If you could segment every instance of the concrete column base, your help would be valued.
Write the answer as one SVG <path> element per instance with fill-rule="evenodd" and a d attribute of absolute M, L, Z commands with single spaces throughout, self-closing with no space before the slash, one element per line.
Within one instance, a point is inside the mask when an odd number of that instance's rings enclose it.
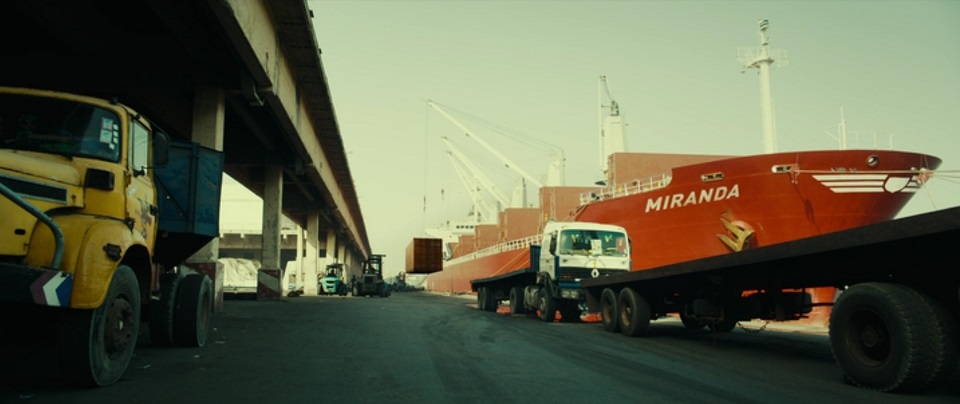
<path fill-rule="evenodd" d="M 278 268 L 260 268 L 258 271 L 257 296 L 257 300 L 280 300 L 282 295 L 281 280 L 281 275 L 282 271 Z"/>

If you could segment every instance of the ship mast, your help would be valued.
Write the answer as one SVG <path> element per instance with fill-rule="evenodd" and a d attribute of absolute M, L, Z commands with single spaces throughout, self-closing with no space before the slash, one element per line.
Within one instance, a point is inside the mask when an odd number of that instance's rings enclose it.
<path fill-rule="evenodd" d="M 766 34 L 769 24 L 768 20 L 761 20 L 757 22 L 759 26 L 760 48 L 740 48 L 738 59 L 743 65 L 744 69 L 753 68 L 759 69 L 761 97 L 761 108 L 763 123 L 763 140 L 765 153 L 773 153 L 777 151 L 776 127 L 770 80 L 770 65 L 776 61 L 778 66 L 786 65 L 786 55 L 785 51 L 769 48 L 769 39 Z"/>
<path fill-rule="evenodd" d="M 618 103 L 614 100 L 607 84 L 606 76 L 599 76 L 598 95 L 599 157 L 600 178 L 595 184 L 604 186 L 607 180 L 608 156 L 613 153 L 622 152 L 626 151 L 623 117 L 620 112 Z M 605 103 L 605 98 L 610 101 Z"/>

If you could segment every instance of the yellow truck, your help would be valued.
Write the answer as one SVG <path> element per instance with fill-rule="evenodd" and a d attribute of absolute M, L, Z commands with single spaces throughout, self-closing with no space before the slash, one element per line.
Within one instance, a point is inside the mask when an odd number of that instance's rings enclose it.
<path fill-rule="evenodd" d="M 46 90 L 0 87 L 0 313 L 15 323 L 4 326 L 6 332 L 39 328 L 47 331 L 55 345 L 61 373 L 72 385 L 101 386 L 113 383 L 123 376 L 136 347 L 142 323 L 148 326 L 153 344 L 203 347 L 209 331 L 213 305 L 212 282 L 208 276 L 187 270 L 181 263 L 218 235 L 219 202 L 223 168 L 223 154 L 188 142 L 174 141 L 152 122 L 126 105 L 110 100 Z"/>

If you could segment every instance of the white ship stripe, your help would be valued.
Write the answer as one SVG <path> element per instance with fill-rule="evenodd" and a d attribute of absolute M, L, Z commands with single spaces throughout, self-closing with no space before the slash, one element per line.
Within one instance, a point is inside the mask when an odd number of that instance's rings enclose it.
<path fill-rule="evenodd" d="M 882 181 L 887 178 L 887 174 L 823 174 L 821 175 L 813 175 L 814 178 L 820 181 L 843 181 L 866 180 Z"/>
<path fill-rule="evenodd" d="M 831 187 L 830 189 L 835 193 L 882 193 L 886 191 L 881 187 Z"/>
<path fill-rule="evenodd" d="M 860 187 L 882 187 L 885 183 L 882 181 L 821 181 L 824 185 L 832 188 L 837 187 L 849 187 L 853 186 Z"/>

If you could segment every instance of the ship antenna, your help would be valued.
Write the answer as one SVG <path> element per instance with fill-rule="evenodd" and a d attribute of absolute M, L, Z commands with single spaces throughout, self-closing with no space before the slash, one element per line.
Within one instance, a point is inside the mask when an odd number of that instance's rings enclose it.
<path fill-rule="evenodd" d="M 761 108 L 763 123 L 763 137 L 765 153 L 773 153 L 777 151 L 776 130 L 773 103 L 770 80 L 770 65 L 776 62 L 778 67 L 787 65 L 786 52 L 778 49 L 770 49 L 768 36 L 766 34 L 769 24 L 768 20 L 758 20 L 759 30 L 760 46 L 755 48 L 740 48 L 738 52 L 738 60 L 743 66 L 744 70 L 748 68 L 755 68 L 759 69 L 761 97 Z"/>

